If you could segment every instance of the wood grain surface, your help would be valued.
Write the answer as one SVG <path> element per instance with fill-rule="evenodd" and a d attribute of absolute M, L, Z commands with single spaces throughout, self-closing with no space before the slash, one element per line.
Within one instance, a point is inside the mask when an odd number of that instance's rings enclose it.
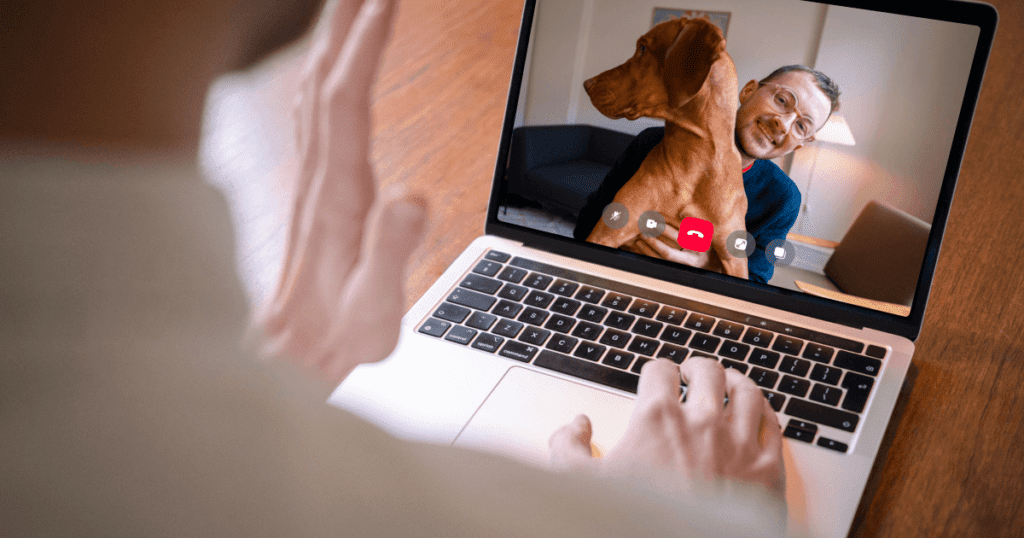
<path fill-rule="evenodd" d="M 852 536 L 1023 536 L 1024 530 L 1024 294 L 1024 180 L 1021 176 L 1024 159 L 1024 77 L 1024 5 L 1017 0 L 992 0 L 1001 17 L 969 141 L 910 381 L 887 433 L 888 448 L 878 459 L 852 530 Z M 376 92 L 374 158 L 382 185 L 403 182 L 429 197 L 432 209 L 431 231 L 425 244 L 414 255 L 408 283 L 409 307 L 473 239 L 482 233 L 522 9 L 522 0 L 424 1 L 402 1 L 391 46 L 387 51 Z"/>

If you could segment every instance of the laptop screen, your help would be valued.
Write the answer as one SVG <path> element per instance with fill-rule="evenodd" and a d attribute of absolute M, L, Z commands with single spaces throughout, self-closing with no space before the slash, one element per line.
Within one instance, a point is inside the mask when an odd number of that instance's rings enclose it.
<path fill-rule="evenodd" d="M 537 0 L 518 94 L 514 96 L 514 127 L 507 150 L 507 166 L 497 197 L 497 221 L 598 248 L 666 260 L 680 271 L 714 275 L 902 317 L 909 316 L 922 279 L 930 280 L 977 91 L 970 86 L 981 30 L 974 24 L 794 0 L 712 0 L 699 3 L 623 0 Z"/>

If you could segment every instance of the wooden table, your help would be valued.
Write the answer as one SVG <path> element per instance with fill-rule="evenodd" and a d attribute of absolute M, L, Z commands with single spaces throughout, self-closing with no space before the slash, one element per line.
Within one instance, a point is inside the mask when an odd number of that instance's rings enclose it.
<path fill-rule="evenodd" d="M 970 138 L 923 329 L 917 346 L 909 393 L 905 393 L 887 434 L 889 448 L 878 459 L 853 528 L 853 536 L 1024 536 L 1024 304 L 1024 141 L 1024 80 L 1020 74 L 1024 59 L 1024 4 L 1014 0 L 993 0 L 1001 20 Z M 420 296 L 472 239 L 482 234 L 522 7 L 522 0 L 482 0 L 455 2 L 406 0 L 402 2 L 392 43 L 386 55 L 376 94 L 375 160 L 382 184 L 404 181 L 430 198 L 433 212 L 430 237 L 413 257 L 407 307 Z"/>

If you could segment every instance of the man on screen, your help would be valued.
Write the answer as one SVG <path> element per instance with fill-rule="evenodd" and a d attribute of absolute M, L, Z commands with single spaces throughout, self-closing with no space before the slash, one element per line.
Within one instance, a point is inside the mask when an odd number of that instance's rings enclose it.
<path fill-rule="evenodd" d="M 779 167 L 769 160 L 783 156 L 814 140 L 814 135 L 839 106 L 837 85 L 826 75 L 802 65 L 792 65 L 779 68 L 760 81 L 751 80 L 740 90 L 736 124 L 735 141 L 741 157 L 745 193 L 749 202 L 745 220 L 747 230 L 755 239 L 758 248 L 747 260 L 750 280 L 765 283 L 773 276 L 773 266 L 764 255 L 764 247 L 772 241 L 785 238 L 798 216 L 801 196 L 795 184 Z M 647 155 L 664 137 L 664 127 L 651 127 L 638 134 L 604 179 L 600 187 L 588 197 L 575 228 L 574 238 L 585 241 L 601 217 L 602 211 L 636 172 Z M 706 269 L 711 261 L 708 252 L 680 250 L 671 236 L 678 233 L 677 222 L 666 224 L 666 232 L 657 238 L 640 237 L 644 244 L 663 259 Z"/>

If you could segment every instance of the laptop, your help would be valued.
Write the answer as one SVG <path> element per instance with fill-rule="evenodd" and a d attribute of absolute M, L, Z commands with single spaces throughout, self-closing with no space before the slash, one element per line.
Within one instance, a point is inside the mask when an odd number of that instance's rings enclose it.
<path fill-rule="evenodd" d="M 996 11 L 985 4 L 956 3 L 830 2 L 740 0 L 696 4 L 623 0 L 526 0 L 485 226 L 486 234 L 472 242 L 404 317 L 399 345 L 385 362 L 358 367 L 329 399 L 403 438 L 495 451 L 529 463 L 546 465 L 548 436 L 582 412 L 594 423 L 593 450 L 599 454 L 615 445 L 625 428 L 633 405 L 640 365 L 659 356 L 680 362 L 695 356 L 711 357 L 750 376 L 769 399 L 783 427 L 790 524 L 818 536 L 847 536 L 908 372 L 920 330 L 958 174 L 996 25 Z M 802 64 L 827 74 L 839 85 L 841 106 L 827 127 L 839 130 L 774 161 L 801 194 L 796 220 L 778 243 L 759 244 L 754 235 L 732 247 L 771 264 L 764 282 L 694 267 L 573 238 L 581 211 L 639 134 L 663 125 L 653 118 L 613 119 L 602 115 L 589 100 L 582 82 L 632 57 L 638 39 L 661 22 L 680 17 L 708 19 L 722 31 L 741 87 L 785 65 Z M 600 218 L 615 218 L 608 205 Z"/>

